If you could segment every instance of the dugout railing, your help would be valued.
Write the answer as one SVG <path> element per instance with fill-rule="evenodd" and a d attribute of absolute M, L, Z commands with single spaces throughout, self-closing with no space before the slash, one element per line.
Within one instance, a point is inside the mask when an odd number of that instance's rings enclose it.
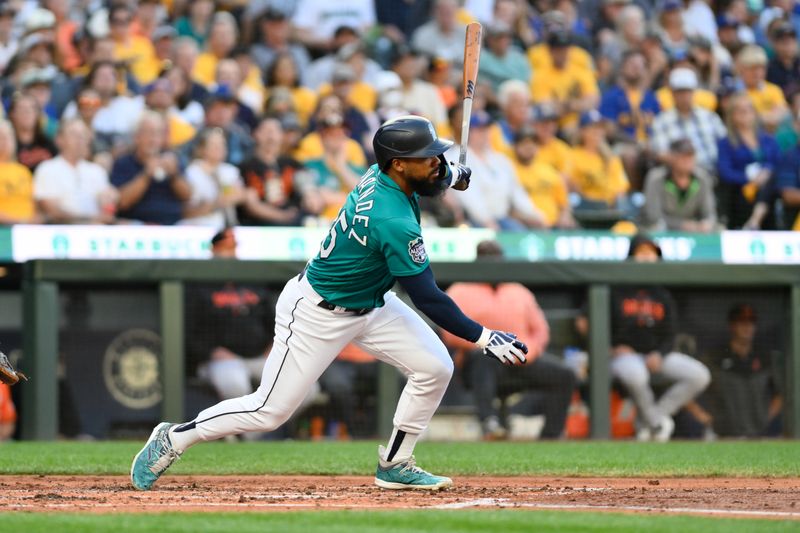
<path fill-rule="evenodd" d="M 148 285 L 157 287 L 160 307 L 162 400 L 161 413 L 165 420 L 184 419 L 184 284 L 198 282 L 224 282 L 232 279 L 242 282 L 282 284 L 302 268 L 302 262 L 279 262 L 204 260 L 36 260 L 24 264 L 23 301 L 25 371 L 34 378 L 23 386 L 24 415 L 21 421 L 21 437 L 26 440 L 51 440 L 57 437 L 58 415 L 59 291 L 64 287 L 83 284 L 102 284 L 108 286 Z M 675 287 L 717 288 L 729 291 L 770 289 L 785 292 L 784 305 L 769 311 L 787 322 L 785 367 L 785 436 L 800 438 L 800 267 L 789 265 L 739 265 L 667 263 L 649 264 L 599 262 L 508 262 L 498 263 L 437 263 L 433 266 L 438 282 L 443 285 L 458 281 L 478 281 L 489 282 L 516 281 L 532 287 L 567 287 L 574 290 L 585 290 L 590 326 L 588 342 L 589 364 L 590 431 L 593 438 L 608 438 L 610 434 L 609 407 L 609 361 L 610 325 L 608 312 L 611 285 L 656 284 Z M 382 364 L 378 380 L 378 431 L 388 435 L 399 388 L 395 370 Z"/>

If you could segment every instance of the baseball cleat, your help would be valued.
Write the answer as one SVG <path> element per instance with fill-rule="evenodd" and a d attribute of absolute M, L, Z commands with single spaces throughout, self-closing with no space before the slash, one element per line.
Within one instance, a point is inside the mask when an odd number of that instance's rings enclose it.
<path fill-rule="evenodd" d="M 411 489 L 424 490 L 439 490 L 452 485 L 452 480 L 447 477 L 434 475 L 416 466 L 414 456 L 400 462 L 388 463 L 380 458 L 376 473 L 374 483 L 381 488 L 399 490 Z"/>
<path fill-rule="evenodd" d="M 149 490 L 162 474 L 182 455 L 174 449 L 168 435 L 168 431 L 173 424 L 163 422 L 156 426 L 144 446 L 134 458 L 131 468 L 131 481 L 134 487 L 139 490 Z"/>

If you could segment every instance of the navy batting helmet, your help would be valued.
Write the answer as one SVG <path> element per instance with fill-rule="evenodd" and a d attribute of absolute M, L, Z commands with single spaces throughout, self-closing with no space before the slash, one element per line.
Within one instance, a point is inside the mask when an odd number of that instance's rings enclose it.
<path fill-rule="evenodd" d="M 407 115 L 395 118 L 384 123 L 375 134 L 373 141 L 373 149 L 380 169 L 384 171 L 392 159 L 399 158 L 423 158 L 441 155 L 453 145 L 452 141 L 439 139 L 431 122 L 423 117 Z"/>

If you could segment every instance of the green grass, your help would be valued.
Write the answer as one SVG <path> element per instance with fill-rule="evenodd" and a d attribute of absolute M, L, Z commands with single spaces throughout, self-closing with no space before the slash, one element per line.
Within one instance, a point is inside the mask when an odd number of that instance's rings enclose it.
<path fill-rule="evenodd" d="M 675 442 L 666 444 L 623 442 L 489 443 L 420 443 L 415 451 L 419 464 L 427 469 L 449 475 L 661 476 L 668 477 L 693 476 L 755 476 L 800 477 L 800 441 L 738 442 Z M 377 442 L 264 442 L 236 444 L 205 443 L 192 448 L 170 469 L 170 474 L 274 474 L 369 475 L 374 468 L 377 456 Z M 0 474 L 128 474 L 132 457 L 144 442 L 56 442 L 52 443 L 14 442 L 0 446 Z"/>
<path fill-rule="evenodd" d="M 85 533 L 107 531 L 118 533 L 218 532 L 261 533 L 273 531 L 292 532 L 324 531 L 328 533 L 377 532 L 385 533 L 462 532 L 527 532 L 574 531 L 591 532 L 612 531 L 616 533 L 647 531 L 651 533 L 679 531 L 683 533 L 697 532 L 704 533 L 737 531 L 766 532 L 797 531 L 798 522 L 757 520 L 741 520 L 678 516 L 572 512 L 568 513 L 547 511 L 396 511 L 374 512 L 350 511 L 327 511 L 323 512 L 273 513 L 269 514 L 255 513 L 171 514 L 137 515 L 125 514 L 105 515 L 71 514 L 0 514 L 0 531 L 15 531 L 29 533 Z"/>

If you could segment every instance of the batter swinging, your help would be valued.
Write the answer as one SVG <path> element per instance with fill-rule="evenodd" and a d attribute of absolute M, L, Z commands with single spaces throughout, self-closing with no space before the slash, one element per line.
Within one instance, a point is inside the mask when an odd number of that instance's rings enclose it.
<path fill-rule="evenodd" d="M 438 139 L 431 123 L 422 117 L 405 116 L 389 121 L 380 127 L 372 141 L 378 164 L 371 167 L 348 197 L 316 256 L 301 274 L 289 280 L 277 301 L 275 338 L 256 393 L 222 402 L 201 412 L 193 421 L 179 425 L 164 422 L 156 426 L 144 447 L 133 460 L 130 479 L 135 488 L 146 491 L 190 445 L 251 431 L 272 431 L 284 423 L 301 403 L 309 388 L 350 341 L 401 371 L 408 378 L 394 415 L 394 428 L 387 447 L 380 446 L 375 484 L 386 489 L 439 489 L 453 484 L 449 478 L 431 474 L 416 466 L 412 454 L 416 442 L 439 405 L 454 368 L 447 350 L 429 326 L 390 290 L 398 280 L 418 309 L 445 330 L 475 343 L 488 354 L 511 366 L 524 363 L 527 347 L 512 334 L 490 330 L 467 318 L 449 297 L 436 286 L 421 235 L 418 195 L 435 196 L 450 186 L 463 191 L 469 184 L 471 170 L 457 164 L 452 171 L 442 155 L 453 143 Z"/>

